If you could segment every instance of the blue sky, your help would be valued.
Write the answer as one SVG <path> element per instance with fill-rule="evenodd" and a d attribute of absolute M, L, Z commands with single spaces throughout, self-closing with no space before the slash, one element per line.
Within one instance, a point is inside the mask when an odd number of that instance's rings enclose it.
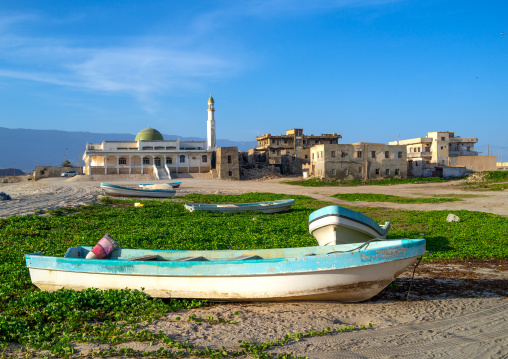
<path fill-rule="evenodd" d="M 305 134 L 342 133 L 342 144 L 362 141 L 386 143 L 394 139 L 422 137 L 429 131 L 455 131 L 456 136 L 480 138 L 476 149 L 487 154 L 487 146 L 498 156 L 502 145 L 508 160 L 508 63 L 508 1 L 492 1 L 301 0 L 215 1 L 35 1 L 3 0 L 0 4 L 0 127 L 119 133 L 135 133 L 149 125 L 165 134 L 206 137 L 206 103 L 210 92 L 215 97 L 217 137 L 233 140 L 251 140 L 264 133 L 279 134 L 290 128 L 304 128 Z"/>

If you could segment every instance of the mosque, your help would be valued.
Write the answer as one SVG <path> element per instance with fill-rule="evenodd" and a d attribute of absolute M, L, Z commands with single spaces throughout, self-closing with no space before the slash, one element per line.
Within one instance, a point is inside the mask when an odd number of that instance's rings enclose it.
<path fill-rule="evenodd" d="M 136 136 L 134 141 L 104 141 L 100 143 L 87 143 L 83 159 L 85 163 L 84 174 L 88 175 L 139 174 L 154 174 L 158 178 L 170 178 L 172 173 L 204 173 L 212 171 L 212 156 L 216 148 L 214 110 L 214 98 L 210 95 L 208 102 L 207 141 L 194 141 L 164 140 L 163 136 L 158 130 L 149 127 L 142 130 Z"/>

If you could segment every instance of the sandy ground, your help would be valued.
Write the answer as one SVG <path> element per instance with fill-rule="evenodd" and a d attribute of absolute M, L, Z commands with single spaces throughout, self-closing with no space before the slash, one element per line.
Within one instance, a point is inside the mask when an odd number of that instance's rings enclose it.
<path fill-rule="evenodd" d="M 273 354 L 287 353 L 314 358 L 350 357 L 355 358 L 413 358 L 432 357 L 481 358 L 508 358 L 508 260 L 469 262 L 424 262 L 418 267 L 408 302 L 405 298 L 412 273 L 409 269 L 388 288 L 372 299 L 363 303 L 347 304 L 332 302 L 256 303 L 226 303 L 170 314 L 145 328 L 156 331 L 163 330 L 175 339 L 212 347 L 223 345 L 234 348 L 240 339 L 259 342 L 277 339 L 289 332 L 304 332 L 310 329 L 316 330 L 373 324 L 371 329 L 306 338 L 282 347 L 274 347 L 267 351 Z M 392 186 L 338 187 L 326 187 L 310 188 L 280 184 L 278 180 L 252 181 L 220 181 L 202 175 L 197 178 L 180 178 L 182 184 L 178 194 L 196 193 L 237 194 L 248 192 L 267 192 L 305 195 L 339 204 L 348 203 L 331 198 L 330 194 L 361 192 L 414 196 L 440 194 L 465 193 L 448 183 L 438 184 L 412 184 Z M 15 215 L 32 214 L 37 210 L 92 203 L 101 193 L 98 181 L 85 181 L 81 178 L 65 179 L 54 178 L 33 182 L 1 183 L 0 190 L 10 195 L 14 200 L 0 202 L 0 217 Z M 473 192 L 486 197 L 467 198 L 460 202 L 432 204 L 353 203 L 359 206 L 376 206 L 415 210 L 457 210 L 462 209 L 508 215 L 508 191 L 498 192 Z M 237 324 L 213 324 L 177 321 L 176 316 L 185 319 L 191 314 L 204 319 L 208 316 L 230 320 L 235 319 Z M 158 349 L 148 343 L 128 343 L 124 345 L 141 351 Z M 83 356 L 91 349 L 99 349 L 101 345 L 77 344 L 76 348 Z M 135 180 L 111 181 L 116 184 L 134 186 L 140 182 Z"/>

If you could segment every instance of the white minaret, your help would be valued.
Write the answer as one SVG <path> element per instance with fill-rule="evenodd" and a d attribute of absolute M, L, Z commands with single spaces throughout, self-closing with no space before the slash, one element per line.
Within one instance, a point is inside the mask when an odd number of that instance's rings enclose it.
<path fill-rule="evenodd" d="M 208 107 L 207 136 L 207 149 L 210 150 L 215 150 L 216 148 L 215 126 L 214 113 L 215 112 L 214 105 L 214 100 L 211 94 L 208 100 Z"/>

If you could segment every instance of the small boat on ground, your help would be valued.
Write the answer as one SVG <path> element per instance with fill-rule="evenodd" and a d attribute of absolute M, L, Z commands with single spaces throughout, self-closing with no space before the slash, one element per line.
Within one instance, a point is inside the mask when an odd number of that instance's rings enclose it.
<path fill-rule="evenodd" d="M 289 210 L 291 206 L 296 202 L 292 199 L 287 199 L 285 200 L 280 200 L 260 202 L 248 203 L 224 204 L 185 204 L 185 209 L 192 211 L 190 212 L 199 210 L 204 211 L 233 212 L 250 212 L 273 213 L 278 212 L 285 211 Z"/>
<path fill-rule="evenodd" d="M 172 187 L 174 189 L 179 188 L 182 182 L 174 182 L 170 183 L 166 183 L 166 185 L 168 185 Z M 140 187 L 144 188 L 143 187 L 155 186 L 157 185 L 151 184 L 139 184 L 139 188 Z"/>
<path fill-rule="evenodd" d="M 101 187 L 105 194 L 109 196 L 141 197 L 166 198 L 174 197 L 176 191 L 172 190 L 148 189 L 143 189 L 124 187 L 116 185 L 104 183 L 101 183 Z"/>
<path fill-rule="evenodd" d="M 400 239 L 402 240 L 372 241 L 361 244 L 272 249 L 202 251 L 115 249 L 104 259 L 85 259 L 93 247 L 70 247 L 63 258 L 45 256 L 40 253 L 25 254 L 25 259 L 33 283 L 42 290 L 53 291 L 63 288 L 81 290 L 88 288 L 111 289 L 122 289 L 127 288 L 141 290 L 153 297 L 176 298 L 196 298 L 216 300 L 247 301 L 324 300 L 334 300 L 348 302 L 356 302 L 370 299 L 382 290 L 419 257 L 425 253 L 425 239 Z"/>
<path fill-rule="evenodd" d="M 320 245 L 329 245 L 365 242 L 374 238 L 385 239 L 390 227 L 390 222 L 386 222 L 382 227 L 371 218 L 353 210 L 338 206 L 329 206 L 320 209 L 310 214 L 309 219 L 309 231 L 317 240 Z"/>

